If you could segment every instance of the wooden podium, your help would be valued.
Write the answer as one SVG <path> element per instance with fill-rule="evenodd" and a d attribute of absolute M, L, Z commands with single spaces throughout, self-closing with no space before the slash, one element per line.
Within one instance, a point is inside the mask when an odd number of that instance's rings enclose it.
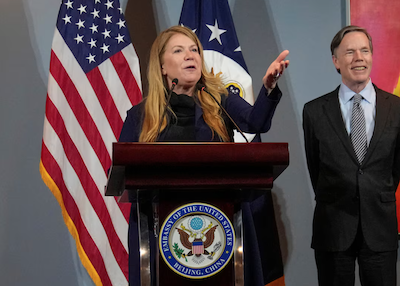
<path fill-rule="evenodd" d="M 120 197 L 120 201 L 130 201 L 137 204 L 139 241 L 140 247 L 140 286 L 187 285 L 209 286 L 214 285 L 238 286 L 244 285 L 243 250 L 243 237 L 241 203 L 251 201 L 263 195 L 272 188 L 273 182 L 289 164 L 288 143 L 113 143 L 113 151 L 112 166 L 106 188 L 106 195 Z M 233 255 L 229 262 L 213 275 L 202 278 L 192 278 L 179 272 L 166 262 L 165 256 L 159 247 L 160 227 L 173 211 L 180 207 L 194 202 L 213 206 L 226 215 L 233 225 L 235 237 L 235 244 L 233 248 Z"/>

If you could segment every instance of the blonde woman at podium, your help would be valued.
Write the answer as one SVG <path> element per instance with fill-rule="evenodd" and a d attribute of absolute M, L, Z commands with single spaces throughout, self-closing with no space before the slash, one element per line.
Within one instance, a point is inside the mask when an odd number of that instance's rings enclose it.
<path fill-rule="evenodd" d="M 232 142 L 234 128 L 240 132 L 255 133 L 265 133 L 270 129 L 272 118 L 282 95 L 276 83 L 289 65 L 289 60 L 285 60 L 290 51 L 285 50 L 272 62 L 263 78 L 263 85 L 253 107 L 240 97 L 239 92 L 236 88 L 225 88 L 220 77 L 207 71 L 203 58 L 203 48 L 198 38 L 190 29 L 180 26 L 173 26 L 160 34 L 156 39 L 151 48 L 148 72 L 149 92 L 140 103 L 129 110 L 120 135 L 119 142 Z M 139 263 L 140 259 L 136 204 L 132 204 L 129 234 L 129 275 L 130 285 L 140 285 L 140 274 Z"/>

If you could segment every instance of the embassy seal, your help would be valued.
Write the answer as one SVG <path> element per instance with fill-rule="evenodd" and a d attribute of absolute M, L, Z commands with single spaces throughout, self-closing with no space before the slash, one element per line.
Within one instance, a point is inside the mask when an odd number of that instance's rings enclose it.
<path fill-rule="evenodd" d="M 212 276 L 222 270 L 228 263 L 232 256 L 235 243 L 235 235 L 233 227 L 227 216 L 219 209 L 211 205 L 203 203 L 191 203 L 180 207 L 171 212 L 164 222 L 160 230 L 159 239 L 159 246 L 161 254 L 165 262 L 173 271 L 182 276 L 193 279 L 200 279 Z"/>

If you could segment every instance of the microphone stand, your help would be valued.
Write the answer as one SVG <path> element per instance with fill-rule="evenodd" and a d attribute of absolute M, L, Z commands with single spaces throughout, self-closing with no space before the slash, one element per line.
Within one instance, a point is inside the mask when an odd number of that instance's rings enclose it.
<path fill-rule="evenodd" d="M 160 135 L 160 131 L 163 120 L 167 110 L 172 93 L 174 89 L 178 82 L 178 79 L 176 78 L 172 80 L 172 85 L 170 90 L 167 96 L 166 103 L 166 105 L 164 109 L 163 115 L 161 116 L 157 131 L 157 135 L 156 142 L 158 141 Z"/>
<path fill-rule="evenodd" d="M 199 83 L 197 87 L 198 87 L 199 90 L 204 91 L 212 97 L 214 101 L 218 104 L 221 109 L 234 125 L 239 132 L 245 140 L 247 144 L 248 143 L 250 142 L 248 140 L 240 128 L 228 113 L 225 109 L 216 99 L 208 90 L 206 90 L 204 85 Z"/>

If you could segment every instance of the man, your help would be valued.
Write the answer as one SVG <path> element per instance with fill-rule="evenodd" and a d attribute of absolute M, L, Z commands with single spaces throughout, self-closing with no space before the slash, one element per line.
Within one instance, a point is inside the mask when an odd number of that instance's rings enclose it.
<path fill-rule="evenodd" d="M 349 26 L 340 30 L 333 39 L 331 45 L 332 61 L 342 78 L 342 84 L 333 91 L 306 104 L 303 111 L 303 123 L 307 163 L 315 195 L 316 204 L 313 225 L 312 249 L 314 247 L 319 286 L 334 285 L 347 286 L 354 285 L 355 277 L 355 261 L 358 260 L 360 281 L 363 286 L 396 286 L 396 265 L 398 244 L 395 193 L 400 177 L 400 98 L 381 90 L 372 84 L 370 77 L 373 50 L 371 37 L 365 29 L 355 26 Z"/>

